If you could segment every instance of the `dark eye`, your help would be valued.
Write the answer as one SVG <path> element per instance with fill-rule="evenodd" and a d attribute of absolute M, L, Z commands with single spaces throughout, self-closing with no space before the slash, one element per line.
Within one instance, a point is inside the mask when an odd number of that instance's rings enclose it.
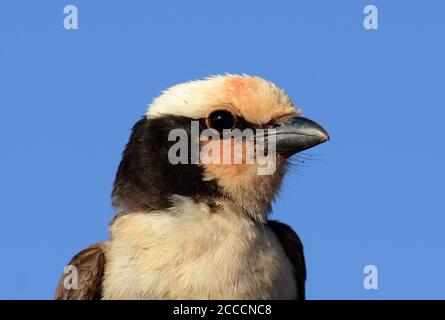
<path fill-rule="evenodd" d="M 224 110 L 218 110 L 213 112 L 207 117 L 206 122 L 208 127 L 219 131 L 223 131 L 223 129 L 232 129 L 235 127 L 236 123 L 236 119 L 235 115 L 228 111 Z"/>

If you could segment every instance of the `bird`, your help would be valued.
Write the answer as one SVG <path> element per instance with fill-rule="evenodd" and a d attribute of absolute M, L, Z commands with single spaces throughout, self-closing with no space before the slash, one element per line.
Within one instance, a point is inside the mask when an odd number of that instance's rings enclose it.
<path fill-rule="evenodd" d="M 55 293 L 55 300 L 164 300 L 192 300 L 196 299 L 215 300 L 305 300 L 306 267 L 302 242 L 297 234 L 289 225 L 269 217 L 293 155 L 329 140 L 328 132 L 319 124 L 303 116 L 285 91 L 263 77 L 240 74 L 223 74 L 186 82 L 172 86 L 153 99 L 146 112 L 133 127 L 116 174 L 112 192 L 112 202 L 116 213 L 109 225 L 109 238 L 86 248 L 73 257 L 69 264 L 77 269 L 77 289 L 66 285 L 66 273 L 62 274 Z M 172 147 L 179 141 L 168 136 L 176 129 L 187 134 L 186 146 L 197 145 L 200 151 L 206 146 L 229 141 L 228 145 L 253 143 L 254 151 L 259 153 L 258 141 L 236 140 L 221 133 L 233 129 L 271 132 L 266 141 L 274 142 L 276 150 L 272 159 L 275 170 L 269 174 L 259 174 L 260 163 L 240 163 L 196 160 L 197 152 L 187 152 L 184 163 L 172 163 L 169 158 Z M 209 130 L 222 140 L 193 138 L 192 121 L 200 133 Z M 211 149 L 212 156 L 220 156 L 226 149 Z"/>

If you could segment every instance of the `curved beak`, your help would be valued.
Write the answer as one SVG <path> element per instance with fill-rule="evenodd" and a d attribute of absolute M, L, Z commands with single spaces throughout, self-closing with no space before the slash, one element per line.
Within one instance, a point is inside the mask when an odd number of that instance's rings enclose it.
<path fill-rule="evenodd" d="M 329 136 L 325 129 L 315 122 L 309 119 L 302 117 L 293 117 L 295 118 L 288 119 L 279 124 L 275 127 L 276 143 L 276 152 L 286 156 L 290 156 L 298 152 L 311 148 L 328 140 L 329 140 Z"/>

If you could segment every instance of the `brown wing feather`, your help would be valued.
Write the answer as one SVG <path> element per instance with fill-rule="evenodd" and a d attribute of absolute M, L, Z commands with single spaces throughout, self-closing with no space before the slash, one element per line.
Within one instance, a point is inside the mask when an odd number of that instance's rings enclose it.
<path fill-rule="evenodd" d="M 278 238 L 283 247 L 286 254 L 294 267 L 294 274 L 297 286 L 297 299 L 305 300 L 305 291 L 306 269 L 305 261 L 304 257 L 303 246 L 300 239 L 297 234 L 293 231 L 291 227 L 283 223 L 277 221 L 269 220 L 267 224 L 274 232 Z"/>
<path fill-rule="evenodd" d="M 105 261 L 105 257 L 101 243 L 98 243 L 90 246 L 83 250 L 73 257 L 69 264 L 75 266 L 77 269 L 78 284 L 77 289 L 66 289 L 64 285 L 65 277 L 69 274 L 63 274 L 59 282 L 55 295 L 55 299 L 60 300 L 93 300 L 101 298 L 102 283 L 102 279 L 104 271 Z"/>

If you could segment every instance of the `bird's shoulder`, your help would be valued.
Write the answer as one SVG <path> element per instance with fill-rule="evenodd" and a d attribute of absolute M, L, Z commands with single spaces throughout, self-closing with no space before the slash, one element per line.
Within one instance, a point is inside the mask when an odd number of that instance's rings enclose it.
<path fill-rule="evenodd" d="M 105 254 L 104 243 L 96 243 L 81 251 L 72 258 L 68 265 L 74 267 L 74 273 L 63 273 L 56 289 L 55 299 L 60 300 L 87 300 L 100 299 L 102 292 L 102 283 L 105 265 Z M 76 280 L 72 278 L 76 276 Z"/>
<path fill-rule="evenodd" d="M 305 291 L 306 269 L 303 247 L 302 243 L 299 237 L 295 231 L 288 225 L 284 223 L 274 220 L 268 220 L 267 225 L 275 234 L 282 246 L 288 258 L 292 264 L 294 268 L 294 274 L 296 279 L 297 285 L 298 299 L 305 299 Z"/>

